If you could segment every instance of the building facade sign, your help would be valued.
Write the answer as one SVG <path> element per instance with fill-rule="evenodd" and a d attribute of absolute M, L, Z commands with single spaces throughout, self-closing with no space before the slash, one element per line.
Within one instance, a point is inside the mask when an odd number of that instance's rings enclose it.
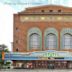
<path fill-rule="evenodd" d="M 33 56 L 38 57 L 58 57 L 56 58 L 63 57 L 72 57 L 72 53 L 65 51 L 44 51 L 42 52 L 34 53 L 29 56 L 32 56 L 35 57 Z"/>
<path fill-rule="evenodd" d="M 62 57 L 72 57 L 72 52 L 64 51 L 39 51 L 41 52 L 37 51 L 39 52 L 35 52 L 29 53 L 31 52 L 24 54 L 26 53 L 15 53 L 17 52 L 13 53 L 7 53 L 4 55 L 8 56 L 7 55 L 10 57 L 59 57 L 57 58 Z"/>
<path fill-rule="evenodd" d="M 72 60 L 72 53 L 71 52 L 63 51 L 39 51 L 41 52 L 37 51 L 39 52 L 33 52 L 29 53 L 31 52 L 24 54 L 26 53 L 15 53 L 17 52 L 13 53 L 15 52 L 11 53 L 7 53 L 5 54 L 5 58 L 3 59 L 8 60 Z"/>
<path fill-rule="evenodd" d="M 72 22 L 72 17 L 70 16 L 55 16 L 51 15 L 53 16 L 48 15 L 44 16 L 40 15 L 42 16 L 36 16 L 38 15 L 34 16 L 20 16 L 20 21 L 23 22 L 37 22 L 35 21 L 39 22 L 42 21 L 47 22 L 51 21 L 49 22 L 53 21 L 54 23 L 54 21 L 67 22 Z"/>

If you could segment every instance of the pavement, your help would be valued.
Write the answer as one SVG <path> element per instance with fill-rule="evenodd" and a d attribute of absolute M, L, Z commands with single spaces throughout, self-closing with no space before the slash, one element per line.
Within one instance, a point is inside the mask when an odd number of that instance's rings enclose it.
<path fill-rule="evenodd" d="M 72 72 L 72 69 L 63 69 L 65 70 L 61 69 L 62 70 L 58 69 L 59 70 L 55 69 L 2 69 L 4 70 L 0 70 L 0 72 Z"/>

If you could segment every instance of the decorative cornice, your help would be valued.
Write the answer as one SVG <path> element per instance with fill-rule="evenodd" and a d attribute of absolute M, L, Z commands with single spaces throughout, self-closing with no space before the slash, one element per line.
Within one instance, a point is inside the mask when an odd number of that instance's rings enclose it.
<path fill-rule="evenodd" d="M 42 6 L 39 6 L 26 8 L 26 9 L 18 13 L 19 15 L 24 14 L 25 15 L 26 14 L 30 15 L 29 14 L 33 15 L 32 14 L 38 15 L 36 14 L 41 14 L 39 15 L 43 14 L 41 15 L 46 14 L 46 15 L 49 14 L 54 14 L 52 15 L 61 14 L 67 14 L 71 15 L 72 13 L 72 8 L 70 7 L 61 6 L 55 5 L 46 5 Z M 50 12 L 50 10 L 53 10 L 53 12 Z M 58 12 L 58 10 L 61 10 L 61 12 Z M 42 10 L 43 10 L 43 11 L 42 12 Z"/>

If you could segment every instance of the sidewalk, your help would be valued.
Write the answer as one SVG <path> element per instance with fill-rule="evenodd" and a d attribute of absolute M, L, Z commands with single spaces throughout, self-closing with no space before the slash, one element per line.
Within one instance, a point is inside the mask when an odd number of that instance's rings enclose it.
<path fill-rule="evenodd" d="M 49 69 L 50 70 L 46 69 L 4 69 L 0 70 L 0 72 L 72 72 L 72 70 L 70 69 L 61 70 L 51 69 L 53 70 Z"/>

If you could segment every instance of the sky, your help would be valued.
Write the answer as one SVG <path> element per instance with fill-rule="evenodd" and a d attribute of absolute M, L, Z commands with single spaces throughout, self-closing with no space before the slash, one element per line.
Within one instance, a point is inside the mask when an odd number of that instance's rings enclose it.
<path fill-rule="evenodd" d="M 72 7 L 72 0 L 0 0 L 0 44 L 4 44 L 8 46 L 9 50 L 12 51 L 12 47 L 11 43 L 13 42 L 13 14 L 21 11 L 28 7 L 38 6 L 43 5 L 51 5 L 49 4 L 56 5 L 61 5 L 69 7 Z"/>

